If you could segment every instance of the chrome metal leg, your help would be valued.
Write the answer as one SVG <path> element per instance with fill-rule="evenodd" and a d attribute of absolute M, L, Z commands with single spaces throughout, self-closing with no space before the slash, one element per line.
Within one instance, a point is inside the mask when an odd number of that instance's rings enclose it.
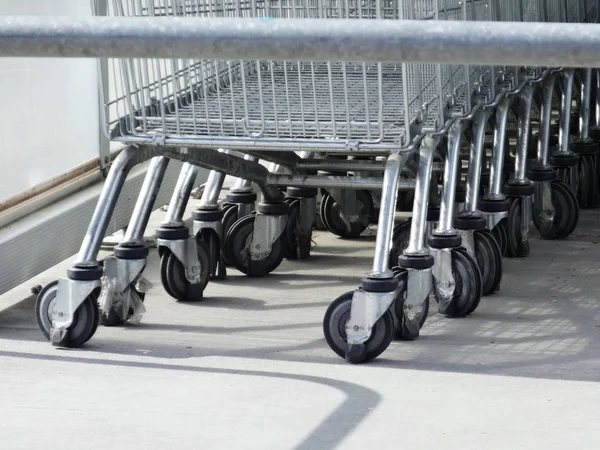
<path fill-rule="evenodd" d="M 390 155 L 387 161 L 384 173 L 382 188 L 382 195 L 379 216 L 375 253 L 372 269 L 368 276 L 371 278 L 387 278 L 391 277 L 391 273 L 388 267 L 395 213 L 398 190 L 398 184 L 401 170 L 409 157 L 409 153 L 406 152 L 401 154 L 394 154 Z"/>
<path fill-rule="evenodd" d="M 575 73 L 575 69 L 565 69 L 562 78 L 561 103 L 561 112 L 559 134 L 559 140 L 557 150 L 558 153 L 563 153 L 570 154 L 569 146 L 570 132 L 570 120 L 572 104 L 572 96 L 573 84 Z"/>
<path fill-rule="evenodd" d="M 465 210 L 461 215 L 479 215 L 478 206 L 481 178 L 481 173 L 483 161 L 485 134 L 487 123 L 491 115 L 491 109 L 481 109 L 475 114 L 472 125 L 473 133 L 473 137 L 470 148 L 470 157 L 467 178 Z"/>
<path fill-rule="evenodd" d="M 548 162 L 550 143 L 550 129 L 552 117 L 552 109 L 554 89 L 556 82 L 556 75 L 552 73 L 547 76 L 543 83 L 542 90 L 542 102 L 540 114 L 540 126 L 537 153 L 539 167 L 544 168 L 549 167 Z"/>
<path fill-rule="evenodd" d="M 386 163 L 382 188 L 382 195 L 377 234 L 375 255 L 372 270 L 367 276 L 371 280 L 384 280 L 392 278 L 393 274 L 388 268 L 389 253 L 390 251 L 399 179 L 401 170 L 409 157 L 408 153 L 390 155 Z M 372 328 L 379 318 L 390 308 L 398 293 L 398 288 L 390 292 L 373 292 L 362 289 L 356 290 L 353 295 L 350 317 L 345 327 L 347 338 L 347 346 L 360 345 L 367 341 L 371 335 Z"/>
<path fill-rule="evenodd" d="M 428 200 L 430 189 L 433 160 L 434 151 L 438 143 L 436 138 L 428 136 L 422 140 L 418 154 L 419 161 L 416 179 L 409 243 L 407 248 L 404 252 L 405 255 L 412 255 L 416 256 L 430 254 L 425 245 L 427 218 Z"/>
<path fill-rule="evenodd" d="M 97 257 L 110 220 L 118 199 L 120 193 L 127 177 L 131 169 L 142 161 L 142 156 L 138 153 L 138 149 L 134 147 L 128 147 L 117 156 L 112 165 L 98 201 L 87 231 L 74 265 L 81 267 L 97 266 Z"/>
<path fill-rule="evenodd" d="M 591 111 L 591 103 L 592 75 L 592 68 L 588 68 L 583 70 L 582 78 L 581 82 L 579 116 L 579 141 L 587 141 L 589 138 Z"/>
<path fill-rule="evenodd" d="M 464 124 L 460 120 L 455 122 L 450 128 L 448 135 L 448 147 L 447 156 L 444 173 L 444 182 L 441 205 L 440 206 L 440 219 L 437 228 L 433 234 L 445 235 L 456 234 L 452 222 L 454 215 L 454 207 L 456 186 L 459 179 L 458 174 L 461 139 L 463 134 Z"/>
<path fill-rule="evenodd" d="M 529 146 L 529 142 L 531 137 L 531 126 L 532 104 L 534 89 L 534 85 L 530 83 L 525 86 L 520 94 L 519 102 L 518 125 L 518 142 L 515 163 L 515 181 L 525 184 L 529 182 L 526 176 L 526 163 Z"/>
<path fill-rule="evenodd" d="M 165 218 L 162 223 L 163 226 L 178 227 L 183 225 L 183 215 L 190 197 L 197 176 L 198 168 L 192 164 L 184 163 L 181 170 L 177 183 L 166 213 Z"/>
<path fill-rule="evenodd" d="M 200 202 L 200 207 L 217 207 L 220 193 L 222 189 L 225 178 L 225 174 L 214 170 L 212 170 L 209 174 Z"/>
<path fill-rule="evenodd" d="M 163 156 L 159 156 L 152 159 L 143 183 L 126 232 L 123 240 L 123 244 L 128 244 L 143 245 L 143 235 L 146 228 L 157 196 L 169 162 L 169 159 Z"/>
<path fill-rule="evenodd" d="M 492 200 L 503 200 L 506 198 L 502 191 L 502 176 L 504 160 L 504 156 L 506 147 L 506 131 L 508 115 L 511 103 L 511 98 L 505 97 L 500 101 L 495 113 L 494 135 L 494 139 L 491 164 L 490 165 L 490 176 L 489 191 L 486 198 Z"/>

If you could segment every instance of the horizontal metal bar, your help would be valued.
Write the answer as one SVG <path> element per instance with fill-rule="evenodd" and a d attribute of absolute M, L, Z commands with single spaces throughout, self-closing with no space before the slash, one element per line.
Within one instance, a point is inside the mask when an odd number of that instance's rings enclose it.
<path fill-rule="evenodd" d="M 412 151 L 412 148 L 403 148 L 399 145 L 389 144 L 376 144 L 338 139 L 293 139 L 257 138 L 244 138 L 224 136 L 216 138 L 205 136 L 166 136 L 159 139 L 155 136 L 136 136 L 119 136 L 114 140 L 128 144 L 143 144 L 186 147 L 223 148 L 245 152 L 251 152 L 255 150 L 263 152 L 276 152 L 284 150 L 299 151 L 312 150 L 310 151 L 357 155 L 361 152 L 371 155 L 387 155 L 392 152 Z"/>
<path fill-rule="evenodd" d="M 352 189 L 368 189 L 378 190 L 382 188 L 383 178 L 367 177 L 363 178 L 359 177 L 329 176 L 276 175 L 267 175 L 267 184 L 275 186 L 313 187 L 320 188 L 333 188 L 338 187 Z M 399 190 L 414 190 L 415 183 L 414 180 L 400 180 L 399 185 Z"/>
<path fill-rule="evenodd" d="M 386 162 L 370 161 L 339 161 L 324 159 L 314 159 L 306 162 L 301 162 L 297 164 L 297 169 L 312 170 L 316 170 L 333 171 L 337 170 L 344 171 L 383 171 Z"/>
<path fill-rule="evenodd" d="M 154 17 L 98 17 L 84 18 L 62 17 L 3 16 L 0 20 L 0 56 L 37 57 L 113 57 L 305 60 L 318 61 L 391 61 L 543 66 L 596 67 L 600 58 L 600 27 L 594 24 L 483 22 L 441 21 L 422 21 L 310 19 Z"/>

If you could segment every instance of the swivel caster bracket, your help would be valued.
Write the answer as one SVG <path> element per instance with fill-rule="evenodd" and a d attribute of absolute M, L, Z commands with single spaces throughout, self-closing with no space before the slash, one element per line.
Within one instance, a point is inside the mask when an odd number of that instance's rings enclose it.
<path fill-rule="evenodd" d="M 452 272 L 452 258 L 451 249 L 437 249 L 431 248 L 435 261 L 432 272 L 434 279 L 434 287 L 439 296 L 444 300 L 450 302 L 454 293 L 456 285 Z"/>
<path fill-rule="evenodd" d="M 264 260 L 271 252 L 273 243 L 279 239 L 284 231 L 287 224 L 287 215 L 256 214 L 250 250 L 252 261 Z"/>
<path fill-rule="evenodd" d="M 187 280 L 192 284 L 197 284 L 201 283 L 201 276 L 202 268 L 198 256 L 196 238 L 192 236 L 185 239 L 171 240 L 157 239 L 157 243 L 159 247 L 165 247 L 169 249 L 181 263 L 185 269 L 185 275 Z"/>
<path fill-rule="evenodd" d="M 345 328 L 347 339 L 347 345 L 359 345 L 364 343 L 370 338 L 373 326 L 386 312 L 390 307 L 398 294 L 401 287 L 391 292 L 370 292 L 360 289 L 353 292 L 352 303 L 350 317 L 346 324 Z"/>
<path fill-rule="evenodd" d="M 86 281 L 80 280 L 74 280 L 67 278 L 61 278 L 58 282 L 56 297 L 53 306 L 50 311 L 52 323 L 52 328 L 50 332 L 50 340 L 53 345 L 57 345 L 61 342 L 64 335 L 73 322 L 74 314 L 92 292 L 101 285 L 101 280 L 95 280 Z"/>

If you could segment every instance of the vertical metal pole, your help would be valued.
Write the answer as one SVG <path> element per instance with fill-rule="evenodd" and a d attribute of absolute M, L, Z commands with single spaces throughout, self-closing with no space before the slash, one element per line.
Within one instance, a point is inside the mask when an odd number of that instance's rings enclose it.
<path fill-rule="evenodd" d="M 139 163 L 139 149 L 132 147 L 128 147 L 117 156 L 110 169 L 102 190 L 76 260 L 74 264 L 83 266 L 96 265 L 96 260 L 102 241 L 104 237 L 122 188 L 130 171 L 135 164 Z"/>
<path fill-rule="evenodd" d="M 426 136 L 421 143 L 420 148 L 418 153 L 419 161 L 415 185 L 415 189 L 413 207 L 413 211 L 408 248 L 403 253 L 413 255 L 426 254 L 425 242 L 427 219 L 428 200 L 430 188 L 431 176 L 434 150 L 437 144 L 437 139 L 430 136 Z"/>
<path fill-rule="evenodd" d="M 380 208 L 374 260 L 371 275 L 376 276 L 380 276 L 389 272 L 388 265 L 394 222 L 395 210 L 398 191 L 398 182 L 400 177 L 400 173 L 409 156 L 408 151 L 400 154 L 394 154 L 390 155 L 387 161 L 384 173 L 382 189 L 382 195 Z"/>
<path fill-rule="evenodd" d="M 182 218 L 194 185 L 196 179 L 198 168 L 192 164 L 184 163 L 182 167 L 181 171 L 164 219 L 163 224 L 168 225 L 177 226 L 182 225 Z"/>
<path fill-rule="evenodd" d="M 532 98 L 533 100 L 534 86 L 529 82 L 522 90 L 519 101 L 518 128 L 518 143 L 515 161 L 515 177 L 517 181 L 526 180 L 526 162 L 531 132 Z"/>
<path fill-rule="evenodd" d="M 554 89 L 556 79 L 556 75 L 554 73 L 550 73 L 543 82 L 542 93 L 542 102 L 540 114 L 540 126 L 537 152 L 538 162 L 541 167 L 547 167 L 548 163 L 550 135 L 550 129 L 552 117 L 552 105 Z"/>
<path fill-rule="evenodd" d="M 225 177 L 224 173 L 213 170 L 211 170 L 205 185 L 204 191 L 201 198 L 199 207 L 217 206 L 218 204 L 219 195 L 221 191 Z"/>
<path fill-rule="evenodd" d="M 440 211 L 440 219 L 435 234 L 447 234 L 453 231 L 452 221 L 454 216 L 454 207 L 456 186 L 459 180 L 458 173 L 459 166 L 460 146 L 464 125 L 460 120 L 453 123 L 448 134 L 448 148 L 444 174 L 444 181 Z"/>
<path fill-rule="evenodd" d="M 562 78 L 561 107 L 561 114 L 559 132 L 559 139 L 557 151 L 561 153 L 569 153 L 570 121 L 572 98 L 573 81 L 575 72 L 574 69 L 565 69 Z"/>
<path fill-rule="evenodd" d="M 155 201 L 160 189 L 160 187 L 168 166 L 169 159 L 163 156 L 160 156 L 152 158 L 137 200 L 126 232 L 123 241 L 125 243 L 130 243 L 139 244 L 143 243 L 143 235 L 148 223 Z"/>
<path fill-rule="evenodd" d="M 485 131 L 487 123 L 491 113 L 486 108 L 477 112 L 475 115 L 472 127 L 473 129 L 473 138 L 471 143 L 469 164 L 467 176 L 466 198 L 465 205 L 465 210 L 471 213 L 477 213 L 477 201 L 479 196 L 481 177 L 481 170 L 483 162 Z"/>
<path fill-rule="evenodd" d="M 504 162 L 504 154 L 506 146 L 506 130 L 508 114 L 511 102 L 511 98 L 505 97 L 500 101 L 495 114 L 494 139 L 491 164 L 490 165 L 490 180 L 488 198 L 492 200 L 502 200 L 506 197 L 502 193 L 502 174 Z"/>
<path fill-rule="evenodd" d="M 587 67 L 584 71 L 581 81 L 580 103 L 579 116 L 579 140 L 585 141 L 589 139 L 590 117 L 591 113 L 590 108 L 592 81 L 592 69 Z"/>
<path fill-rule="evenodd" d="M 107 171 L 110 165 L 110 141 L 105 132 L 105 123 L 103 123 L 108 113 L 105 109 L 104 103 L 106 94 L 109 92 L 108 71 L 108 59 L 102 58 L 98 60 L 98 100 L 99 134 L 99 157 L 100 169 L 103 175 L 107 176 Z M 108 13 L 107 0 L 96 0 L 92 3 L 91 14 L 98 16 L 106 16 Z"/>

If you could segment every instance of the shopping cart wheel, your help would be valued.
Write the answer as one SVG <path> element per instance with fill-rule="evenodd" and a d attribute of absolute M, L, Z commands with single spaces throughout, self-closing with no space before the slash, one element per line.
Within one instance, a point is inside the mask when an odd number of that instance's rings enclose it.
<path fill-rule="evenodd" d="M 450 301 L 441 301 L 438 291 L 434 288 L 434 295 L 438 304 L 438 308 L 439 312 L 447 317 L 454 318 L 463 317 L 473 312 L 479 304 L 482 294 L 482 278 L 477 261 L 470 256 L 464 249 L 456 249 L 452 251 L 452 272 L 455 283 L 455 287 L 453 295 Z"/>
<path fill-rule="evenodd" d="M 320 209 L 321 220 L 328 231 L 340 237 L 347 239 L 358 238 L 369 225 L 370 221 L 372 206 L 372 199 L 370 195 L 367 191 L 355 191 L 360 212 L 357 218 L 351 221 L 347 225 L 340 206 L 331 195 L 327 194 L 322 198 Z"/>
<path fill-rule="evenodd" d="M 73 321 L 61 341 L 56 344 L 62 347 L 75 348 L 80 347 L 92 337 L 98 328 L 100 317 L 98 302 L 99 289 L 96 289 L 87 297 L 74 314 Z M 52 322 L 51 313 L 57 293 L 58 280 L 53 282 L 44 287 L 37 297 L 35 307 L 35 312 L 38 325 L 45 337 L 49 340 L 52 326 Z"/>
<path fill-rule="evenodd" d="M 508 212 L 507 225 L 507 256 L 512 257 L 518 257 L 520 258 L 528 256 L 530 252 L 529 242 L 526 237 L 523 237 L 521 231 L 521 202 L 525 200 L 521 197 L 517 197 L 512 200 L 512 202 Z"/>
<path fill-rule="evenodd" d="M 285 257 L 290 260 L 301 260 L 306 259 L 310 256 L 310 252 L 312 243 L 312 229 L 307 233 L 299 233 L 299 228 L 300 200 L 294 198 L 293 201 L 289 202 L 290 208 L 288 214 L 288 218 L 283 239 L 285 250 Z"/>
<path fill-rule="evenodd" d="M 553 181 L 551 185 L 552 202 L 555 210 L 555 215 L 552 225 L 544 227 L 540 218 L 534 211 L 533 218 L 534 224 L 544 239 L 563 239 L 569 236 L 575 229 L 577 225 L 579 217 L 579 207 L 575 196 L 569 187 L 560 181 Z"/>
<path fill-rule="evenodd" d="M 238 219 L 238 209 L 236 205 L 228 204 L 230 205 L 223 205 L 224 212 L 222 220 L 222 236 L 226 239 L 229 230 Z M 234 266 L 227 258 L 226 252 L 224 250 L 226 244 L 222 243 L 221 252 L 222 258 L 224 262 L 225 266 Z"/>
<path fill-rule="evenodd" d="M 200 282 L 195 284 L 190 283 L 186 277 L 185 272 L 185 268 L 179 259 L 169 250 L 165 249 L 161 257 L 160 267 L 161 280 L 163 287 L 168 294 L 179 301 L 195 301 L 202 300 L 203 296 L 203 292 L 208 283 L 211 271 L 211 264 L 208 250 L 203 242 L 196 240 L 197 252 L 201 270 L 200 278 Z"/>
<path fill-rule="evenodd" d="M 346 337 L 345 326 L 350 317 L 351 306 L 354 292 L 350 291 L 342 295 L 332 302 L 327 309 L 323 322 L 323 330 L 325 339 L 330 348 L 339 356 L 346 359 L 350 362 L 355 363 L 365 362 L 374 359 L 382 353 L 389 345 L 392 342 L 394 334 L 394 322 L 392 314 L 390 310 L 386 311 L 382 317 L 376 322 L 372 329 L 370 338 L 364 344 L 349 346 L 346 343 Z"/>
<path fill-rule="evenodd" d="M 284 257 L 284 246 L 281 238 L 277 239 L 272 245 L 270 254 L 264 260 L 252 260 L 250 250 L 255 220 L 255 215 L 241 218 L 230 228 L 225 243 L 225 252 L 227 256 L 227 260 L 231 262 L 233 266 L 241 272 L 252 277 L 262 277 L 274 271 L 281 263 Z"/>
<path fill-rule="evenodd" d="M 580 207 L 585 208 L 593 208 L 597 205 L 598 199 L 596 167 L 595 156 L 587 154 L 581 154 L 579 161 L 579 171 L 578 198 Z"/>
<path fill-rule="evenodd" d="M 491 231 L 491 232 L 499 247 L 503 258 L 507 253 L 507 242 L 508 240 L 506 227 L 507 219 L 503 218 Z"/>
<path fill-rule="evenodd" d="M 213 229 L 208 228 L 200 231 L 195 238 L 202 242 L 205 248 L 208 252 L 210 262 L 209 279 L 224 279 L 226 276 L 225 262 L 222 256 L 221 245 L 221 241 L 216 231 Z"/>
<path fill-rule="evenodd" d="M 398 258 L 402 255 L 404 251 L 408 246 L 410 234 L 411 226 L 411 221 L 409 220 L 398 224 L 394 227 L 392 235 L 392 246 L 390 250 L 389 267 L 391 271 L 398 264 Z"/>
<path fill-rule="evenodd" d="M 479 230 L 474 232 L 475 248 L 476 259 L 482 275 L 482 295 L 488 295 L 498 290 L 501 282 L 503 272 L 502 265 L 502 256 L 500 248 L 495 239 L 489 231 L 485 230 Z"/>
<path fill-rule="evenodd" d="M 100 325 L 105 326 L 118 326 L 122 325 L 133 316 L 134 312 L 133 308 L 129 308 L 128 312 L 127 317 L 123 317 L 116 311 L 112 309 L 107 313 L 101 313 L 100 320 Z M 130 289 L 133 289 L 141 300 L 144 303 L 146 293 L 137 290 L 134 286 L 130 286 Z"/>

